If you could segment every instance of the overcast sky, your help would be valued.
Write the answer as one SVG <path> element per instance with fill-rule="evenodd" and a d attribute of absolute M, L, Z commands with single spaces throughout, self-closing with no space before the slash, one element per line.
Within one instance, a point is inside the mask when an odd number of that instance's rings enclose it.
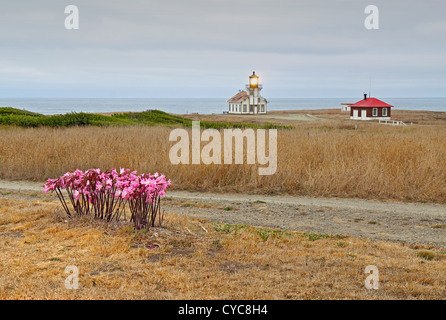
<path fill-rule="evenodd" d="M 15 0 L 0 0 L 0 97 L 179 97 L 228 98 L 244 87 L 249 75 L 255 70 L 264 86 L 263 95 L 268 98 L 305 97 L 361 97 L 364 91 L 368 91 L 370 76 L 372 80 L 372 95 L 379 97 L 446 97 L 446 0 L 417 1 L 413 0 L 267 0 L 131 0 L 127 1 L 101 0 Z M 67 30 L 63 24 L 67 16 L 64 12 L 66 5 L 75 5 L 80 9 L 80 30 Z M 364 27 L 365 7 L 372 4 L 379 8 L 379 30 L 368 30 Z"/>

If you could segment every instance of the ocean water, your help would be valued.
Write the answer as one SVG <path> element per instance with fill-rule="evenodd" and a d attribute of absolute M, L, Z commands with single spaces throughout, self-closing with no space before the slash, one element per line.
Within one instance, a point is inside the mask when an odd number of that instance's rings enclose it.
<path fill-rule="evenodd" d="M 142 111 L 150 109 L 156 109 L 171 113 L 182 114 L 194 113 L 207 114 L 220 114 L 228 109 L 225 98 L 200 99 L 188 98 L 181 99 L 177 98 L 156 99 L 144 98 L 115 98 L 111 99 L 91 98 L 74 98 L 70 99 L 66 98 L 62 99 L 48 98 L 0 98 L 0 107 L 11 107 L 27 110 L 44 114 L 60 114 L 72 112 L 85 112 L 94 113 L 128 111 Z M 285 110 L 300 110 L 317 109 L 340 108 L 340 103 L 353 103 L 359 101 L 359 98 L 270 98 L 268 106 L 268 111 Z M 446 97 L 444 98 L 379 98 L 382 100 L 394 106 L 398 109 L 407 110 L 415 110 L 446 111 Z"/>

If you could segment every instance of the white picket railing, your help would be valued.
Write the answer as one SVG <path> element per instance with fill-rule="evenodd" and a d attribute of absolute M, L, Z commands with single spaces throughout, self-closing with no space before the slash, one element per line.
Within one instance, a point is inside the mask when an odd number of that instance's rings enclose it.
<path fill-rule="evenodd" d="M 404 121 L 391 120 L 383 119 L 379 119 L 379 123 L 381 124 L 392 125 L 401 125 L 406 126 L 408 125 L 403 122 Z"/>

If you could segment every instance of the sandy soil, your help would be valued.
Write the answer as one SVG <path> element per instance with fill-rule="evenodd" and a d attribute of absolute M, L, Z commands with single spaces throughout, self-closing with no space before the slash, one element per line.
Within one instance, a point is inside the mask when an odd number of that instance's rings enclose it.
<path fill-rule="evenodd" d="M 314 198 L 283 196 L 270 196 L 235 194 L 218 194 L 176 191 L 171 191 L 163 201 L 164 211 L 219 222 L 267 227 L 316 233 L 340 234 L 379 240 L 431 245 L 446 249 L 446 205 L 414 203 L 401 203 L 351 199 L 336 199 Z M 0 197 L 29 198 L 35 199 L 44 196 L 41 183 L 0 181 Z"/>

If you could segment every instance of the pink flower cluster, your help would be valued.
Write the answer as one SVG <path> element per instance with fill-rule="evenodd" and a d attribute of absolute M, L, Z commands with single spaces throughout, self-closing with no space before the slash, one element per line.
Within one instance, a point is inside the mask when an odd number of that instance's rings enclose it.
<path fill-rule="evenodd" d="M 115 198 L 121 198 L 125 200 L 133 200 L 142 196 L 146 202 L 153 202 L 156 197 L 165 195 L 167 189 L 171 184 L 170 180 L 166 180 L 165 176 L 157 173 L 153 175 L 147 174 L 137 175 L 136 171 L 131 172 L 130 169 L 126 169 L 120 168 L 119 172 L 115 169 L 103 172 L 99 169 L 90 169 L 84 172 L 80 170 L 66 173 L 58 179 L 48 179 L 44 186 L 45 193 L 58 189 L 65 189 L 72 192 L 74 199 L 77 200 L 84 197 L 93 204 L 97 199 L 97 195 L 101 193 L 112 193 Z"/>
<path fill-rule="evenodd" d="M 135 227 L 140 228 L 154 226 L 155 219 L 160 210 L 160 197 L 164 195 L 171 184 L 171 180 L 166 180 L 166 176 L 155 173 L 154 175 L 146 174 L 138 175 L 136 171 L 132 171 L 129 169 L 120 168 L 119 173 L 115 168 L 104 172 L 99 169 L 91 169 L 84 171 L 78 170 L 66 173 L 58 179 L 48 179 L 43 187 L 46 193 L 55 191 L 59 198 L 66 213 L 71 217 L 71 211 L 65 200 L 62 190 L 66 191 L 75 212 L 79 215 L 83 215 L 93 213 L 96 218 L 109 220 L 118 220 L 123 212 L 125 213 L 125 206 L 128 204 L 132 215 L 130 220 L 135 223 Z"/>

